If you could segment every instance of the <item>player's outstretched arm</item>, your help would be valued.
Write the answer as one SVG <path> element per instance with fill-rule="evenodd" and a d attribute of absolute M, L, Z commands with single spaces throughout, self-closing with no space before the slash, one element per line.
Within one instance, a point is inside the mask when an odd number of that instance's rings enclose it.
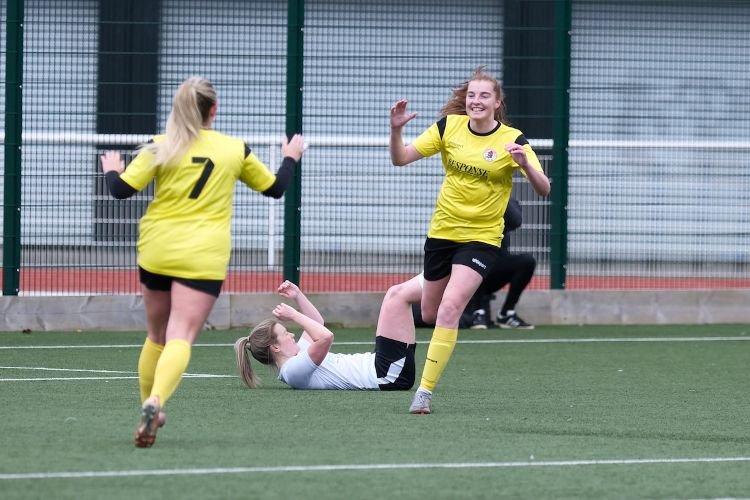
<path fill-rule="evenodd" d="M 393 166 L 402 166 L 413 162 L 424 157 L 411 145 L 404 145 L 402 134 L 402 128 L 418 114 L 416 112 L 410 113 L 406 111 L 408 101 L 403 99 L 398 101 L 391 107 L 390 114 L 390 123 L 391 127 L 389 149 Z"/>

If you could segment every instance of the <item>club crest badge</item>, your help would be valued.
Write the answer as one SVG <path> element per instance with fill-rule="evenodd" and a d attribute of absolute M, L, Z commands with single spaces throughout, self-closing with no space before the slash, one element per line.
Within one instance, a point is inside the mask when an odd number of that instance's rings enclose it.
<path fill-rule="evenodd" d="M 498 156 L 496 150 L 492 149 L 488 149 L 483 153 L 483 157 L 485 160 L 490 162 L 495 160 Z"/>

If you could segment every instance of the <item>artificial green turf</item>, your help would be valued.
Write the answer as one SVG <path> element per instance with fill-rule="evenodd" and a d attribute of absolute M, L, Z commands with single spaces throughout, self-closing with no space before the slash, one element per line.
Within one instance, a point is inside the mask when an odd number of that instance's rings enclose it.
<path fill-rule="evenodd" d="M 218 498 L 668 498 L 747 497 L 750 493 L 750 462 L 528 466 L 532 463 L 551 461 L 750 457 L 747 374 L 750 346 L 748 325 L 705 326 L 541 327 L 532 332 L 462 331 L 458 340 L 555 339 L 733 337 L 733 341 L 459 343 L 434 397 L 434 415 L 414 416 L 406 413 L 412 393 L 293 391 L 274 380 L 274 374 L 264 367 L 259 370 L 266 384 L 259 390 L 247 390 L 237 378 L 185 378 L 167 407 L 168 421 L 151 450 L 136 449 L 131 442 L 139 408 L 137 380 L 1 381 L 0 498 L 151 498 Z M 0 366 L 110 370 L 130 373 L 60 372 L 1 368 L 0 378 L 134 375 L 142 333 L 95 332 L 75 333 L 0 333 L 0 346 L 123 345 L 82 349 L 0 349 Z M 232 343 L 241 331 L 206 331 L 193 351 L 189 373 L 234 374 Z M 4 474 L 25 473 L 179 470 L 206 469 L 207 474 L 41 479 L 6 479 Z M 397 468 L 326 471 L 227 471 L 216 475 L 216 468 L 392 464 Z M 372 341 L 372 329 L 338 329 L 337 341 Z M 406 464 L 507 464 L 515 461 L 521 466 L 406 468 Z M 420 329 L 417 359 L 420 373 L 430 332 Z M 370 345 L 337 345 L 339 352 L 369 351 Z"/>

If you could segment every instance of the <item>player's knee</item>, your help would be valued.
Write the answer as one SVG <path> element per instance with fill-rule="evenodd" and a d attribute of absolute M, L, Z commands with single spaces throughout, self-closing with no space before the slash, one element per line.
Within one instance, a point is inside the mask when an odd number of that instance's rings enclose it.
<path fill-rule="evenodd" d="M 536 260 L 533 255 L 529 254 L 524 254 L 523 257 L 522 266 L 528 269 L 533 272 L 535 269 L 537 263 Z"/>
<path fill-rule="evenodd" d="M 398 301 L 407 301 L 407 290 L 405 284 L 401 283 L 400 284 L 392 285 L 386 292 L 384 300 L 389 302 Z"/>

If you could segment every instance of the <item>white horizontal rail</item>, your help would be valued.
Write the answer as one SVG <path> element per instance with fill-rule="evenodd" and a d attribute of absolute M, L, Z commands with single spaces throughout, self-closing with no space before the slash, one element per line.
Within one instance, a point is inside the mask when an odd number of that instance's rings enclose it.
<path fill-rule="evenodd" d="M 657 149 L 673 149 L 696 150 L 733 150 L 746 151 L 750 150 L 750 142 L 746 141 L 653 141 L 631 140 L 569 140 L 569 147 L 588 148 L 607 148 L 640 149 L 650 148 Z M 549 148 L 553 142 L 549 139 Z"/>
<path fill-rule="evenodd" d="M 631 149 L 650 148 L 696 150 L 727 150 L 750 151 L 750 141 L 697 141 L 687 140 L 683 141 L 605 140 L 569 140 L 569 147 L 584 148 L 614 148 Z M 141 144 L 150 140 L 154 136 L 146 134 L 106 134 L 67 132 L 23 132 L 22 137 L 22 144 L 46 144 L 91 145 L 99 144 L 116 145 L 126 145 Z M 356 146 L 375 147 L 387 147 L 390 139 L 386 136 L 352 136 L 308 135 L 305 141 L 311 146 L 331 146 L 352 147 Z M 282 134 L 275 135 L 262 135 L 242 136 L 238 137 L 247 143 L 259 145 L 277 145 L 281 143 Z M 552 139 L 528 139 L 531 145 L 538 148 L 551 149 L 554 144 Z M 0 131 L 0 143 L 5 143 L 5 133 Z M 407 138 L 407 143 L 414 138 Z"/>

